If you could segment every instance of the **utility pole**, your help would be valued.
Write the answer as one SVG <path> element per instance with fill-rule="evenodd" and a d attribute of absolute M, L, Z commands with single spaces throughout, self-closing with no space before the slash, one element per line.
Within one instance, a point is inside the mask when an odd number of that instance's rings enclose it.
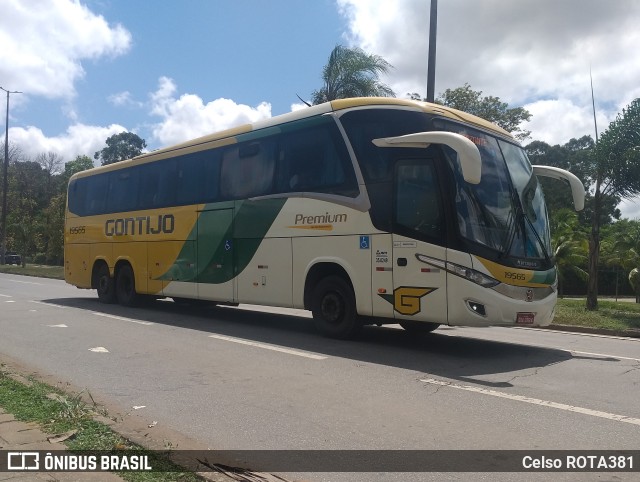
<path fill-rule="evenodd" d="M 430 15 L 429 43 L 428 56 L 428 68 L 427 91 L 427 96 L 426 98 L 427 102 L 434 102 L 435 96 L 435 75 L 436 53 L 437 16 L 437 0 L 431 0 Z"/>
<path fill-rule="evenodd" d="M 6 92 L 6 114 L 5 135 L 4 156 L 3 179 L 2 213 L 1 220 L 0 258 L 0 264 L 5 265 L 6 243 L 6 229 L 7 207 L 8 174 L 9 152 L 8 138 L 9 122 L 9 101 L 11 93 L 23 93 L 18 91 L 10 91 L 0 86 L 0 89 Z"/>

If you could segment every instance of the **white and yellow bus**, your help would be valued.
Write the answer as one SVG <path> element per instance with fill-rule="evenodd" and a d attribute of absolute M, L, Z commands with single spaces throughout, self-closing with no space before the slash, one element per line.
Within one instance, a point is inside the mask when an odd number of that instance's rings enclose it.
<path fill-rule="evenodd" d="M 531 166 L 523 149 L 506 131 L 477 117 L 439 105 L 390 98 L 357 98 L 330 102 L 208 136 L 74 175 L 69 182 L 65 232 L 65 281 L 80 288 L 96 289 L 100 301 L 131 306 L 143 295 L 210 301 L 225 304 L 244 303 L 311 310 L 318 330 L 331 337 L 352 337 L 363 323 L 397 323 L 411 331 L 431 331 L 441 324 L 473 326 L 506 325 L 545 326 L 552 321 L 556 299 L 557 274 L 550 246 L 549 222 L 538 174 L 569 181 L 576 209 L 583 209 L 584 189 L 580 181 L 567 171 L 545 166 Z"/>

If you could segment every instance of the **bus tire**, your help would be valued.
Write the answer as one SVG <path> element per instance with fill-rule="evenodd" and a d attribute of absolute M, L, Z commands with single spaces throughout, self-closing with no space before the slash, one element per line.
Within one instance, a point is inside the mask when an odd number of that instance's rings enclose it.
<path fill-rule="evenodd" d="M 313 290 L 312 299 L 312 313 L 316 328 L 324 335 L 332 338 L 343 339 L 353 338 L 361 328 L 362 324 L 357 313 L 355 302 L 355 297 L 352 287 L 340 276 L 327 276 L 319 281 Z"/>
<path fill-rule="evenodd" d="M 439 323 L 429 322 L 410 320 L 405 320 L 398 323 L 406 331 L 411 334 L 424 334 L 431 333 L 441 325 Z"/>
<path fill-rule="evenodd" d="M 100 263 L 95 275 L 95 284 L 98 297 L 100 302 L 106 304 L 111 304 L 115 302 L 116 298 L 114 279 L 110 276 L 109 267 L 104 263 Z"/>
<path fill-rule="evenodd" d="M 117 273 L 115 290 L 118 302 L 124 306 L 134 306 L 137 302 L 139 297 L 135 288 L 135 278 L 133 270 L 129 264 L 125 264 L 118 269 Z"/>

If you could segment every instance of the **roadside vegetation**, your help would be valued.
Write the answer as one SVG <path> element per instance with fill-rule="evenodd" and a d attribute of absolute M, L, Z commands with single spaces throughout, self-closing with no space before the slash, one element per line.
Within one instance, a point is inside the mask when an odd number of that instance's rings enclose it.
<path fill-rule="evenodd" d="M 553 324 L 558 325 L 567 325 L 617 331 L 633 331 L 640 337 L 640 304 L 626 301 L 616 301 L 600 299 L 599 304 L 599 311 L 594 311 L 588 310 L 585 305 L 584 299 L 559 299 L 556 314 Z"/>
<path fill-rule="evenodd" d="M 37 423 L 45 433 L 68 439 L 62 441 L 70 451 L 82 450 L 103 451 L 126 451 L 148 456 L 150 463 L 153 468 L 153 472 L 118 472 L 119 476 L 126 481 L 137 482 L 179 481 L 183 482 L 202 481 L 200 477 L 174 464 L 161 452 L 151 452 L 138 445 L 132 443 L 113 431 L 109 426 L 94 419 L 100 416 L 107 416 L 106 412 L 93 402 L 90 394 L 84 392 L 68 394 L 56 388 L 32 379 L 25 379 L 18 375 L 12 374 L 3 364 L 0 368 L 0 405 L 6 411 L 12 414 L 17 420 Z M 86 403 L 87 398 L 92 402 Z"/>
<path fill-rule="evenodd" d="M 28 264 L 24 267 L 17 265 L 0 265 L 0 273 L 16 274 L 20 275 L 58 279 L 64 279 L 64 270 L 63 266 L 57 266 L 35 265 Z"/>

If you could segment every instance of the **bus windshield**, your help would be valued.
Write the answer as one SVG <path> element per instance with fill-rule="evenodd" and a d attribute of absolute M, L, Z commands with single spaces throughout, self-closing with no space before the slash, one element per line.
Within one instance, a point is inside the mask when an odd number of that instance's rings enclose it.
<path fill-rule="evenodd" d="M 455 160 L 455 151 L 445 147 L 445 152 L 451 166 L 456 174 L 456 197 L 455 202 L 460 233 L 464 238 L 484 245 L 496 251 L 503 257 L 521 259 L 521 266 L 536 267 L 540 264 L 533 261 L 525 262 L 523 258 L 530 259 L 549 260 L 550 246 L 549 226 L 546 208 L 542 191 L 524 150 L 517 145 L 498 139 L 483 132 L 458 124 L 436 121 L 437 127 L 461 134 L 473 141 L 478 147 L 482 158 L 482 181 L 476 185 L 466 183 Z"/>

